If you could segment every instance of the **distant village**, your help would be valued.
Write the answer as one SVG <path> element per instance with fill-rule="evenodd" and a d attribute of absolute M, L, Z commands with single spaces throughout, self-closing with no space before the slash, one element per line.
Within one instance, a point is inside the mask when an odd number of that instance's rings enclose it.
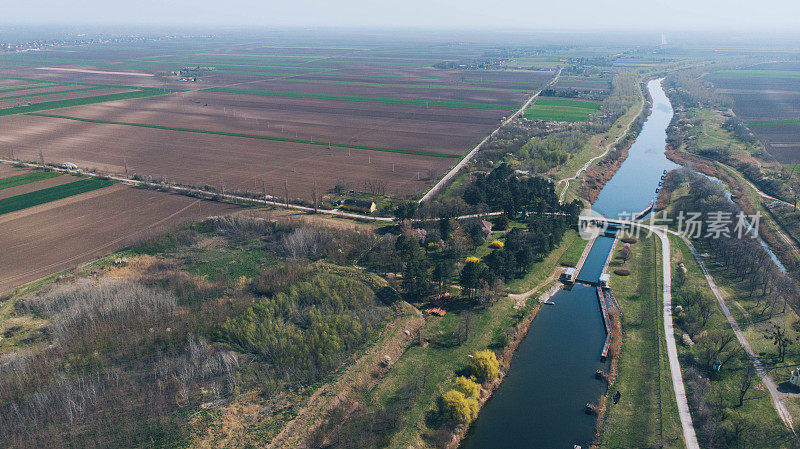
<path fill-rule="evenodd" d="M 85 35 L 80 35 L 73 37 L 56 39 L 0 42 L 0 53 L 5 52 L 20 52 L 37 51 L 52 48 L 67 46 L 79 46 L 99 44 L 132 43 L 133 42 L 154 42 L 172 39 L 178 37 L 173 35 L 153 36 L 126 35 L 120 36 L 107 36 L 101 35 L 89 37 Z"/>

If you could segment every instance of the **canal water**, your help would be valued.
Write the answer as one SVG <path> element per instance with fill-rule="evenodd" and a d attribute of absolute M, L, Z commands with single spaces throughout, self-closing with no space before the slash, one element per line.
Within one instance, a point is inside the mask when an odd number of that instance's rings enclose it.
<path fill-rule="evenodd" d="M 673 110 L 670 102 L 661 86 L 661 79 L 655 79 L 648 82 L 647 87 L 653 102 L 651 113 L 647 118 L 641 132 L 629 150 L 629 155 L 612 178 L 605 185 L 592 207 L 593 210 L 607 217 L 616 218 L 630 218 L 632 213 L 638 213 L 645 209 L 655 200 L 664 171 L 680 167 L 665 156 L 666 130 L 673 116 Z"/>
<path fill-rule="evenodd" d="M 595 431 L 595 418 L 584 413 L 586 403 L 594 403 L 601 393 L 602 383 L 594 378 L 595 371 L 606 366 L 600 362 L 600 354 L 606 337 L 595 287 L 577 284 L 569 290 L 560 290 L 551 299 L 554 305 L 542 306 L 527 336 L 517 348 L 509 371 L 501 385 L 483 408 L 462 445 L 463 449 L 508 448 L 572 449 L 574 445 L 589 446 Z M 677 167 L 664 156 L 667 127 L 673 112 L 659 80 L 651 80 L 647 86 L 653 101 L 653 111 L 646 121 L 642 131 L 630 150 L 628 158 L 601 192 L 593 208 L 605 216 L 616 216 L 622 212 L 638 212 L 644 210 L 655 197 L 662 172 Z M 601 236 L 595 242 L 577 279 L 596 283 L 614 239 Z"/>
<path fill-rule="evenodd" d="M 613 245 L 615 238 L 601 235 L 597 237 L 583 266 L 576 279 L 581 282 L 592 283 L 598 282 L 599 278 L 603 271 L 607 257 Z"/>
<path fill-rule="evenodd" d="M 470 449 L 505 448 L 572 448 L 575 443 L 586 448 L 593 437 L 595 429 L 595 418 L 584 413 L 585 404 L 596 400 L 601 391 L 601 382 L 594 378 L 595 371 L 604 367 L 599 358 L 604 343 L 605 333 L 598 303 L 595 287 L 576 284 L 571 291 L 561 290 L 551 298 L 555 305 L 543 306 L 528 334 L 515 353 L 510 370 L 499 388 L 484 407 L 463 446 Z"/>

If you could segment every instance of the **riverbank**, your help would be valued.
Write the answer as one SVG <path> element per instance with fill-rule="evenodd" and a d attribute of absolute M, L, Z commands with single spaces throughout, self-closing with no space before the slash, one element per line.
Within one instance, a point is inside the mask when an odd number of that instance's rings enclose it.
<path fill-rule="evenodd" d="M 765 386 L 755 374 L 752 380 L 752 387 L 745 392 L 743 402 L 738 400 L 742 379 L 752 362 L 741 350 L 730 324 L 720 308 L 715 305 L 703 328 L 692 335 L 684 328 L 676 327 L 676 334 L 683 343 L 678 348 L 681 358 L 693 362 L 682 366 L 687 383 L 687 391 L 698 431 L 698 440 L 707 447 L 709 441 L 721 439 L 739 447 L 762 448 L 791 448 L 792 435 L 781 422 Z M 788 371 L 797 363 L 799 351 L 793 347 L 785 362 L 777 363 L 776 348 L 765 334 L 773 322 L 785 323 L 792 339 L 798 335 L 790 323 L 798 321 L 792 312 L 775 313 L 767 320 L 760 308 L 758 295 L 748 297 L 744 292 L 745 281 L 736 281 L 725 267 L 709 266 L 709 271 L 716 281 L 720 292 L 727 300 L 730 310 L 750 344 L 772 372 L 781 376 L 774 379 L 779 384 L 788 377 Z M 686 267 L 686 277 L 683 285 L 678 288 L 677 305 L 688 311 L 687 299 L 680 292 L 700 291 L 711 297 L 709 287 L 700 266 L 681 238 L 671 235 L 673 261 Z M 703 364 L 711 363 L 705 355 L 709 347 L 718 347 L 720 341 L 731 341 L 718 352 L 717 358 L 726 360 L 716 373 Z M 797 413 L 798 396 L 785 393 L 791 413 Z M 734 428 L 740 428 L 739 432 L 733 432 Z M 697 251 L 707 250 L 701 247 Z"/>
<path fill-rule="evenodd" d="M 619 97 L 621 101 L 629 102 L 630 106 L 622 116 L 618 118 L 610 128 L 602 133 L 593 135 L 581 150 L 568 159 L 566 163 L 552 172 L 551 177 L 556 184 L 556 190 L 560 190 L 559 197 L 562 203 L 571 201 L 575 199 L 581 199 L 577 193 L 578 178 L 596 161 L 606 156 L 628 131 L 633 122 L 639 115 L 644 107 L 644 98 L 641 93 L 641 75 L 633 73 L 625 73 L 619 75 L 623 85 L 619 86 L 621 91 Z"/>
<path fill-rule="evenodd" d="M 595 202 L 608 181 L 612 179 L 620 167 L 628 157 L 630 149 L 638 137 L 647 118 L 651 114 L 653 102 L 646 86 L 650 80 L 645 80 L 640 87 L 642 91 L 642 108 L 638 115 L 632 120 L 622 140 L 597 163 L 588 167 L 585 172 L 583 182 L 579 191 L 581 196 L 591 204 Z"/>
<path fill-rule="evenodd" d="M 499 388 L 509 371 L 511 362 L 515 352 L 519 346 L 529 333 L 532 323 L 542 306 L 542 301 L 548 300 L 558 289 L 560 285 L 554 285 L 554 287 L 545 294 L 540 297 L 538 303 L 534 305 L 529 314 L 515 326 L 511 341 L 508 346 L 501 351 L 496 353 L 499 364 L 499 369 L 497 378 L 487 385 L 483 386 L 479 400 L 479 410 L 483 408 L 486 402 L 490 400 L 495 391 Z M 455 449 L 459 447 L 469 431 L 472 423 L 466 423 L 461 425 L 454 429 L 451 442 L 447 444 L 446 449 Z"/>
<path fill-rule="evenodd" d="M 620 259 L 612 259 L 611 268 L 624 267 L 632 272 L 629 276 L 619 276 L 611 271 L 610 284 L 621 310 L 620 319 L 622 331 L 620 353 L 613 357 L 609 376 L 610 386 L 598 403 L 604 410 L 604 414 L 598 417 L 597 434 L 594 442 L 597 447 L 656 447 L 677 448 L 682 447 L 682 440 L 670 375 L 669 365 L 663 340 L 663 323 L 661 319 L 661 272 L 658 242 L 655 236 L 641 238 L 630 246 L 631 254 L 629 260 L 623 264 Z M 616 391 L 620 391 L 620 400 L 615 404 L 613 398 Z"/>
<path fill-rule="evenodd" d="M 731 194 L 731 198 L 742 210 L 746 215 L 753 216 L 758 213 L 761 217 L 759 224 L 758 234 L 768 245 L 785 267 L 796 276 L 800 266 L 800 247 L 789 232 L 777 218 L 772 210 L 763 203 L 763 197 L 745 180 L 743 175 L 731 167 L 721 163 L 681 150 L 670 148 L 666 153 L 668 158 L 679 165 L 691 168 L 707 176 L 717 178 L 725 184 L 726 188 Z M 669 200 L 665 197 L 660 200 L 663 209 L 667 208 Z M 669 190 L 671 194 L 674 182 L 670 181 Z"/>

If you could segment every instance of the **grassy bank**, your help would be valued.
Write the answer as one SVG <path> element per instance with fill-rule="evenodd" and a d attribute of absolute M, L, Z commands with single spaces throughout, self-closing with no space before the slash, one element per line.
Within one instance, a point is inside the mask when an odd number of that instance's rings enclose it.
<path fill-rule="evenodd" d="M 541 262 L 535 265 L 524 277 L 510 281 L 506 286 L 511 293 L 523 293 L 539 285 L 551 275 L 556 267 L 563 262 L 577 263 L 588 241 L 581 238 L 577 231 L 573 230 L 568 230 L 564 235 L 563 239 L 560 245 L 555 249 Z"/>
<path fill-rule="evenodd" d="M 620 276 L 612 273 L 610 284 L 622 311 L 621 317 L 623 334 L 621 353 L 616 365 L 616 380 L 611 387 L 605 401 L 606 412 L 603 422 L 599 425 L 601 446 L 609 448 L 657 447 L 677 448 L 683 447 L 677 408 L 673 391 L 664 339 L 662 311 L 660 244 L 655 236 L 643 238 L 631 246 L 631 257 L 623 266 L 632 272 L 630 276 Z M 615 391 L 621 392 L 621 400 L 616 404 L 612 403 Z M 611 261 L 610 267 L 622 266 L 619 258 Z M 622 247 L 618 245 L 617 254 Z"/>

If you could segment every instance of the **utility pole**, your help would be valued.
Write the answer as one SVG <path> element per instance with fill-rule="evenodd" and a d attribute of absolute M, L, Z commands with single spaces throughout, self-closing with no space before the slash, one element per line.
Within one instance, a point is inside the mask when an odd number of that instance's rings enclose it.
<path fill-rule="evenodd" d="M 128 167 L 126 158 L 123 158 L 124 167 L 124 171 L 126 178 L 128 175 Z"/>
<path fill-rule="evenodd" d="M 313 199 L 313 205 L 315 215 L 317 212 L 317 184 L 315 180 L 313 187 L 312 193 Z"/>
<path fill-rule="evenodd" d="M 45 164 L 45 163 L 42 150 L 39 150 L 39 154 L 40 164 L 43 168 Z"/>
<path fill-rule="evenodd" d="M 285 199 L 285 204 L 287 209 L 289 209 L 289 195 L 288 184 L 288 180 L 285 179 L 284 187 Z"/>

